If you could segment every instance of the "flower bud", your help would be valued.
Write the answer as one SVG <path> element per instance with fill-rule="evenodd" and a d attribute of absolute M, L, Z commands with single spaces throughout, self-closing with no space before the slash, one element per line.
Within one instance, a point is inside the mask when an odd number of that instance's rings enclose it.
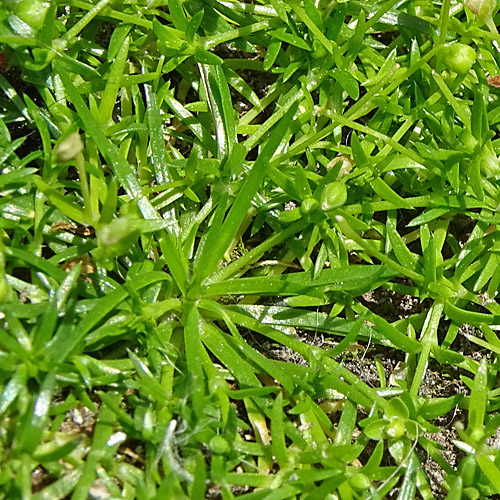
<path fill-rule="evenodd" d="M 444 45 L 442 52 L 443 62 L 448 69 L 460 75 L 464 75 L 468 73 L 476 60 L 476 53 L 474 49 L 467 45 L 459 43 Z"/>
<path fill-rule="evenodd" d="M 484 431 L 481 429 L 473 429 L 470 433 L 470 437 L 473 441 L 478 442 L 480 442 L 484 437 Z"/>
<path fill-rule="evenodd" d="M 300 210 L 301 214 L 306 215 L 311 213 L 315 211 L 319 206 L 319 204 L 317 200 L 311 197 L 309 197 L 304 199 L 300 207 Z"/>
<path fill-rule="evenodd" d="M 493 14 L 497 4 L 497 0 L 466 0 L 466 7 L 486 24 L 492 33 L 498 34 L 497 28 L 495 23 L 493 19 Z"/>
<path fill-rule="evenodd" d="M 83 143 L 78 132 L 74 132 L 68 136 L 61 142 L 57 145 L 54 151 L 55 155 L 55 158 L 58 163 L 63 163 L 74 159 L 83 151 L 84 147 Z"/>
<path fill-rule="evenodd" d="M 496 0 L 467 0 L 465 5 L 469 10 L 480 18 L 480 19 L 485 20 L 491 17 L 496 6 L 497 2 Z"/>
<path fill-rule="evenodd" d="M 96 234 L 98 242 L 97 248 L 92 251 L 92 255 L 98 263 L 108 269 L 112 268 L 114 258 L 125 255 L 132 245 L 136 242 L 140 232 L 136 222 L 127 217 L 121 217 L 113 220 L 108 224 L 102 225 L 96 229 Z"/>
<path fill-rule="evenodd" d="M 360 472 L 356 472 L 349 480 L 349 484 L 356 490 L 364 490 L 368 489 L 371 485 L 371 483 L 368 477 L 364 474 Z"/>
<path fill-rule="evenodd" d="M 345 184 L 342 182 L 336 181 L 326 185 L 321 195 L 321 209 L 324 211 L 328 211 L 341 206 L 347 201 L 347 190 Z"/>
<path fill-rule="evenodd" d="M 230 449 L 230 448 L 229 444 L 225 438 L 219 435 L 216 435 L 211 439 L 209 443 L 209 447 L 214 454 L 218 454 L 218 455 L 227 453 Z"/>

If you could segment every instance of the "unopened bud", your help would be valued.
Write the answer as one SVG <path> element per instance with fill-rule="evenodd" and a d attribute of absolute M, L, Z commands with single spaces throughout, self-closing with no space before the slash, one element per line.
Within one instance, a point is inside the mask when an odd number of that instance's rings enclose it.
<path fill-rule="evenodd" d="M 74 159 L 84 150 L 84 145 L 82 141 L 78 132 L 74 132 L 67 137 L 60 143 L 57 146 L 54 151 L 56 162 L 63 163 Z"/>
<path fill-rule="evenodd" d="M 443 46 L 442 52 L 443 62 L 448 69 L 460 75 L 464 75 L 468 73 L 476 60 L 476 53 L 474 49 L 467 45 L 458 43 Z"/>
<path fill-rule="evenodd" d="M 486 24 L 492 33 L 498 34 L 497 28 L 495 23 L 493 19 L 493 14 L 497 4 L 497 0 L 467 0 L 465 5 L 470 11 L 476 15 Z"/>
<path fill-rule="evenodd" d="M 321 209 L 324 211 L 328 211 L 341 206 L 347 201 L 347 190 L 345 184 L 342 182 L 336 181 L 326 185 L 321 195 Z"/>
<path fill-rule="evenodd" d="M 496 0 L 467 0 L 465 5 L 470 11 L 476 15 L 481 19 L 484 20 L 491 17 L 496 6 L 497 2 Z"/>

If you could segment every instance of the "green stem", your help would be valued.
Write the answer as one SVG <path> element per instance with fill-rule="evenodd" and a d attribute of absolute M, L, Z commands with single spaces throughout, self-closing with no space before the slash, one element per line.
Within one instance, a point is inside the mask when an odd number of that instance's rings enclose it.
<path fill-rule="evenodd" d="M 153 30 L 153 23 L 143 18 L 136 14 L 128 14 L 115 10 L 110 7 L 104 7 L 102 14 L 109 18 L 118 20 L 128 24 L 140 26 L 149 30 Z M 84 10 L 89 10 L 95 7 L 92 4 L 84 1 L 78 0 L 72 0 L 71 6 L 80 8 Z"/>
<path fill-rule="evenodd" d="M 213 274 L 205 281 L 204 285 L 206 285 L 222 281 L 228 278 L 239 270 L 257 261 L 262 255 L 273 247 L 281 243 L 307 227 L 312 222 L 308 219 L 298 221 L 279 233 L 271 237 L 244 255 Z"/>
<path fill-rule="evenodd" d="M 364 125 L 359 124 L 353 120 L 327 109 L 323 109 L 323 113 L 337 123 L 354 130 L 360 131 L 367 135 L 378 138 L 398 152 L 421 165 L 426 162 L 415 152 L 405 147 L 391 137 L 384 134 Z"/>
<path fill-rule="evenodd" d="M 440 16 L 440 25 L 439 44 L 443 45 L 446 40 L 447 29 L 449 20 L 450 0 L 443 0 Z"/>
<path fill-rule="evenodd" d="M 292 88 L 284 97 L 284 103 L 267 119 L 265 123 L 260 126 L 256 132 L 243 143 L 248 152 L 249 151 L 258 144 L 259 140 L 285 115 L 293 104 L 301 99 L 304 95 L 303 91 Z"/>
<path fill-rule="evenodd" d="M 93 18 L 107 6 L 112 0 L 101 0 L 86 13 L 75 25 L 66 32 L 62 38 L 64 41 L 68 42 L 75 38 L 90 22 Z"/>
<path fill-rule="evenodd" d="M 399 144 L 399 141 L 403 138 L 406 133 L 412 126 L 416 122 L 416 118 L 412 117 L 408 117 L 403 124 L 397 131 L 393 136 L 392 139 L 395 143 Z M 382 150 L 375 156 L 380 158 L 384 158 L 390 153 L 391 149 L 391 145 L 389 143 L 382 148 Z"/>
<path fill-rule="evenodd" d="M 495 37 L 496 40 L 498 41 L 499 34 L 495 23 L 492 17 L 490 16 L 486 18 L 485 17 L 484 21 L 486 25 L 487 25 L 491 32 Z"/>
<path fill-rule="evenodd" d="M 91 201 L 90 192 L 84 158 L 82 153 L 79 153 L 75 160 L 76 165 L 80 181 L 82 195 L 84 203 L 84 213 L 88 224 L 93 225 L 96 221 L 93 213 L 91 207 L 92 206 Z"/>
<path fill-rule="evenodd" d="M 423 345 L 415 372 L 410 390 L 410 396 L 414 399 L 418 396 L 418 392 L 424 378 L 432 347 L 437 345 L 437 329 L 444 310 L 444 302 L 435 302 L 429 312 L 425 322 L 421 341 Z"/>
<path fill-rule="evenodd" d="M 339 227 L 345 236 L 359 244 L 366 252 L 400 273 L 410 278 L 417 283 L 424 283 L 424 277 L 418 273 L 417 273 L 406 268 L 393 260 L 378 250 L 368 241 L 362 238 L 350 225 L 345 218 L 338 214 L 335 219 Z"/>
<path fill-rule="evenodd" d="M 369 19 L 366 23 L 365 27 L 367 32 L 369 28 L 370 28 L 374 26 L 380 19 L 381 18 L 390 11 L 399 0 L 390 0 L 385 3 L 381 5 L 377 13 Z"/>
<path fill-rule="evenodd" d="M 436 71 L 432 71 L 432 75 L 442 93 L 445 98 L 449 103 L 457 115 L 465 126 L 470 129 L 471 126 L 469 117 L 463 112 L 454 96 L 440 75 Z"/>
<path fill-rule="evenodd" d="M 252 24 L 248 26 L 227 31 L 214 36 L 209 38 L 201 39 L 200 40 L 201 45 L 205 50 L 209 50 L 214 47 L 222 43 L 228 42 L 237 38 L 244 37 L 256 32 L 264 30 L 272 26 L 272 20 L 267 20 Z"/>
<path fill-rule="evenodd" d="M 431 59 L 435 56 L 439 47 L 433 47 L 427 54 L 417 61 L 405 71 L 397 75 L 386 88 L 382 92 L 381 87 L 386 81 L 392 77 L 394 73 L 390 72 L 384 76 L 384 79 L 376 85 L 361 98 L 348 110 L 346 112 L 344 116 L 353 120 L 355 120 L 369 113 L 372 109 L 376 107 L 373 103 L 370 107 L 370 101 L 375 97 L 379 95 L 389 95 L 395 90 L 414 73 L 427 63 Z M 397 70 L 400 66 L 396 66 Z"/>

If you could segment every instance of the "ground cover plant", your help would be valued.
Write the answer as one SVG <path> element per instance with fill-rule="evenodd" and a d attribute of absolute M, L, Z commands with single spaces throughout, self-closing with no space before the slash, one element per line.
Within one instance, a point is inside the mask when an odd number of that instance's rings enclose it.
<path fill-rule="evenodd" d="M 500 491 L 499 287 L 500 283 L 499 182 L 500 60 L 495 1 L 347 1 L 275 0 L 251 3 L 226 0 L 114 0 L 84 1 L 5 0 L 0 8 L 0 433 L 0 499 L 277 499 L 498 498 Z"/>

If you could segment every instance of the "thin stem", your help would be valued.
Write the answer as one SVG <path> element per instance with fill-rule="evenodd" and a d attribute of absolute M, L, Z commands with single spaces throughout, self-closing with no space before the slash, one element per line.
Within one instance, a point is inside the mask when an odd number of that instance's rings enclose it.
<path fill-rule="evenodd" d="M 445 43 L 446 39 L 447 30 L 449 19 L 450 4 L 450 0 L 443 0 L 440 16 L 440 27 L 439 42 L 441 45 Z"/>
<path fill-rule="evenodd" d="M 240 28 L 238 28 L 224 32 L 209 38 L 201 39 L 202 45 L 204 49 L 208 50 L 222 43 L 228 42 L 237 38 L 244 37 L 256 32 L 261 31 L 272 26 L 272 22 L 267 20 L 259 22 Z"/>
<path fill-rule="evenodd" d="M 213 274 L 205 281 L 205 285 L 222 281 L 228 278 L 239 270 L 257 261 L 262 255 L 273 247 L 281 243 L 300 231 L 306 228 L 311 222 L 310 220 L 300 220 L 290 226 L 279 233 L 271 237 L 244 255 Z"/>
<path fill-rule="evenodd" d="M 365 26 L 367 30 L 375 25 L 384 15 L 388 14 L 390 10 L 395 4 L 399 2 L 399 0 L 390 0 L 385 3 L 381 5 L 377 13 L 375 14 L 367 21 Z"/>
<path fill-rule="evenodd" d="M 80 181 L 81 190 L 84 203 L 84 209 L 85 217 L 88 223 L 92 225 L 95 223 L 95 217 L 92 211 L 91 206 L 92 206 L 91 201 L 90 192 L 84 158 L 82 152 L 76 157 L 75 161 Z"/>
<path fill-rule="evenodd" d="M 62 39 L 67 42 L 75 38 L 90 22 L 100 12 L 112 1 L 110 0 L 102 0 L 91 8 L 76 24 L 65 33 Z"/>
<path fill-rule="evenodd" d="M 405 147 L 391 137 L 388 136 L 369 127 L 360 124 L 351 119 L 347 118 L 328 109 L 322 109 L 322 113 L 330 118 L 337 123 L 350 128 L 351 129 L 356 130 L 380 139 L 397 151 L 421 165 L 426 162 L 415 152 Z"/>
<path fill-rule="evenodd" d="M 423 329 L 421 341 L 423 345 L 415 372 L 410 390 L 410 394 L 412 398 L 416 398 L 421 384 L 424 378 L 429 359 L 430 353 L 433 346 L 437 345 L 437 330 L 444 311 L 444 302 L 435 302 L 428 313 Z"/>
<path fill-rule="evenodd" d="M 465 126 L 470 129 L 470 120 L 460 107 L 457 102 L 457 101 L 444 81 L 440 75 L 435 71 L 431 72 L 433 77 L 444 96 L 460 119 Z"/>
<path fill-rule="evenodd" d="M 436 55 L 439 47 L 434 47 L 424 56 L 416 62 L 405 71 L 397 75 L 383 91 L 379 88 L 380 84 L 375 86 L 361 98 L 345 113 L 345 117 L 354 120 L 369 113 L 376 105 L 369 106 L 371 99 L 378 95 L 388 95 L 395 90 L 414 73 L 417 71 L 431 59 Z M 386 75 L 388 80 L 394 75 L 393 74 Z M 385 84 L 386 79 L 384 79 Z"/>
<path fill-rule="evenodd" d="M 424 283 L 424 277 L 417 273 L 406 268 L 393 260 L 375 248 L 372 243 L 364 239 L 352 228 L 344 217 L 337 215 L 335 220 L 345 236 L 359 244 L 366 252 L 400 273 L 412 279 L 417 283 Z"/>

